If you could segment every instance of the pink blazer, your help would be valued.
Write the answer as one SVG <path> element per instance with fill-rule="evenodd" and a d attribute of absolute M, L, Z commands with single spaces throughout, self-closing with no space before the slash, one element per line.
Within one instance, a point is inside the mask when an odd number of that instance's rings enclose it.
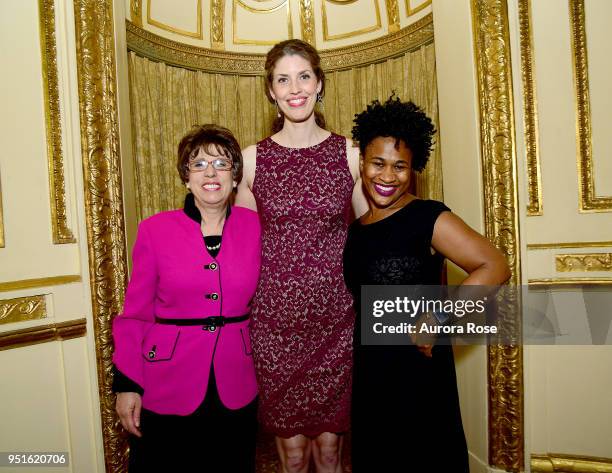
<path fill-rule="evenodd" d="M 162 212 L 141 222 L 133 252 L 133 270 L 126 294 L 123 313 L 113 320 L 113 334 L 115 345 L 113 360 L 118 370 L 144 389 L 143 408 L 162 414 L 187 415 L 195 411 L 205 397 L 211 364 L 213 363 L 219 397 L 226 407 L 237 410 L 255 399 L 257 389 L 249 336 L 249 320 L 225 325 L 212 332 L 199 327 L 155 324 L 155 316 L 163 318 L 202 318 L 210 316 L 239 316 L 249 312 L 249 305 L 256 289 L 260 268 L 260 226 L 257 213 L 243 207 L 233 207 L 224 227 L 221 248 L 217 258 L 213 259 L 206 250 L 199 225 L 181 210 Z"/>

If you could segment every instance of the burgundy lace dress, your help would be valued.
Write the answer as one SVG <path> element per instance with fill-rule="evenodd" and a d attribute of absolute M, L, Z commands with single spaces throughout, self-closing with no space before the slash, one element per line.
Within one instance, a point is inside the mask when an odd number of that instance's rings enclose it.
<path fill-rule="evenodd" d="M 343 280 L 342 257 L 347 231 L 353 183 L 346 156 L 346 138 L 333 134 L 322 142 L 309 148 L 286 148 L 267 138 L 257 144 L 255 176 L 253 190 L 262 225 L 262 264 L 260 281 L 252 306 L 251 337 L 260 392 L 259 419 L 266 430 L 285 438 L 300 434 L 315 436 L 323 432 L 345 432 L 349 429 L 350 392 L 352 369 L 352 340 L 354 321 L 351 296 Z"/>

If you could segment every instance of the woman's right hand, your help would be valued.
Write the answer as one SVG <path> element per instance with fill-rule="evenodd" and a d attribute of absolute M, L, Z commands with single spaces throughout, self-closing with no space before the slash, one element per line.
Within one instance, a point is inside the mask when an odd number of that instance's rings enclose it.
<path fill-rule="evenodd" d="M 116 411 L 119 416 L 121 424 L 126 430 L 137 437 L 141 437 L 142 435 L 139 429 L 140 427 L 140 419 L 142 403 L 140 394 L 133 392 L 122 392 L 117 393 L 116 406 Z"/>

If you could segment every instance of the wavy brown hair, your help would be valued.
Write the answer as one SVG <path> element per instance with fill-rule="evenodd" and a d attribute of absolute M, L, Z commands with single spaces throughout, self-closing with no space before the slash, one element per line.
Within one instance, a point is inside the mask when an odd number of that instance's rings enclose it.
<path fill-rule="evenodd" d="M 266 87 L 265 91 L 266 95 L 271 103 L 275 102 L 271 95 L 270 91 L 272 84 L 274 68 L 278 60 L 289 55 L 297 55 L 303 58 L 309 62 L 315 75 L 322 85 L 319 95 L 323 98 L 325 91 L 325 75 L 320 64 L 321 60 L 317 51 L 313 46 L 306 42 L 298 39 L 291 39 L 278 43 L 267 53 L 265 65 L 265 83 Z M 275 118 L 272 128 L 274 134 L 283 128 L 284 118 L 282 112 L 278 112 L 282 115 Z M 323 114 L 315 109 L 315 120 L 318 126 L 325 129 L 326 123 Z"/>

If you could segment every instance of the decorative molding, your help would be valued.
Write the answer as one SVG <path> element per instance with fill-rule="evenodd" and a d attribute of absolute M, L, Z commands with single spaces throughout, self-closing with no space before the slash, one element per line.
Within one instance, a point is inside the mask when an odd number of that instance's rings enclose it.
<path fill-rule="evenodd" d="M 263 75 L 264 69 L 265 56 L 260 54 L 244 54 L 229 52 L 223 52 L 195 46 L 191 46 L 164 38 L 137 26 L 127 20 L 126 27 L 128 49 L 142 56 L 171 65 L 194 70 L 200 70 L 210 72 L 226 73 L 248 75 Z"/>
<path fill-rule="evenodd" d="M 314 11 L 313 0 L 299 0 L 300 13 L 300 17 L 302 40 L 303 40 L 316 47 L 316 40 L 314 18 Z"/>
<path fill-rule="evenodd" d="M 224 20 L 225 0 L 210 0 L 211 10 L 211 18 L 210 23 L 211 33 L 211 45 L 213 49 L 220 50 L 224 50 Z"/>
<path fill-rule="evenodd" d="M 521 65 L 523 89 L 524 127 L 526 151 L 528 200 L 527 211 L 527 216 L 539 216 L 543 215 L 541 171 L 539 148 L 537 101 L 535 78 L 535 66 L 533 54 L 533 43 L 531 9 L 531 0 L 519 0 L 519 20 Z"/>
<path fill-rule="evenodd" d="M 66 212 L 65 184 L 61 128 L 62 130 L 59 96 L 55 29 L 55 11 L 54 0 L 39 0 L 39 21 L 43 87 L 46 133 L 48 169 L 49 177 L 52 237 L 54 244 L 64 244 L 76 242 L 72 232 L 68 227 Z"/>
<path fill-rule="evenodd" d="M 287 14 L 287 28 L 288 39 L 293 38 L 293 27 L 289 0 L 285 0 L 277 5 L 273 7 L 265 9 L 256 9 L 249 6 L 241 0 L 232 0 L 232 20 L 233 42 L 235 44 L 266 45 L 273 45 L 279 42 L 277 40 L 266 40 L 244 39 L 237 37 L 237 5 L 254 14 L 268 14 L 278 10 L 286 6 Z"/>
<path fill-rule="evenodd" d="M 539 243 L 527 244 L 527 249 L 530 250 L 558 249 L 573 248 L 595 248 L 612 247 L 612 241 L 585 241 L 581 242 L 572 242 L 550 243 Z"/>
<path fill-rule="evenodd" d="M 337 0 L 321 0 L 321 14 L 323 26 L 323 39 L 326 41 L 331 41 L 353 37 L 381 29 L 382 25 L 378 0 L 371 0 L 374 2 L 376 22 L 374 25 L 349 32 L 332 35 L 329 34 L 326 6 L 326 2 L 347 5 L 353 3 L 358 0 L 339 1 Z"/>
<path fill-rule="evenodd" d="M 551 453 L 547 454 L 531 454 L 531 473 L 612 473 L 612 459 L 607 458 Z"/>
<path fill-rule="evenodd" d="M 77 68 L 79 97 L 81 142 L 84 184 L 90 282 L 92 299 L 94 340 L 96 345 L 97 369 L 106 471 L 122 472 L 127 470 L 127 445 L 125 437 L 121 435 L 114 407 L 114 396 L 112 392 L 112 342 L 111 325 L 113 317 L 121 311 L 126 285 L 127 268 L 119 145 L 119 131 L 117 109 L 117 90 L 112 7 L 112 3 L 104 0 L 74 0 Z"/>
<path fill-rule="evenodd" d="M 607 271 L 612 271 L 612 253 L 591 253 L 589 254 L 566 254 L 556 255 L 555 260 L 557 272 L 584 272 Z"/>
<path fill-rule="evenodd" d="M 571 278 L 536 278 L 528 280 L 528 285 L 536 287 L 573 286 L 578 286 L 591 285 L 598 286 L 603 285 L 608 286 L 608 285 L 612 286 L 612 278 L 600 278 L 578 277 Z"/>
<path fill-rule="evenodd" d="M 320 53 L 322 65 L 325 72 L 331 72 L 376 63 L 414 51 L 425 45 L 433 42 L 433 15 L 430 14 L 396 33 L 356 45 L 326 50 Z"/>
<path fill-rule="evenodd" d="M 2 194 L 1 177 L 1 173 L 0 176 L 0 248 L 4 248 L 5 247 L 4 226 L 3 209 Z"/>
<path fill-rule="evenodd" d="M 607 212 L 612 211 L 612 196 L 596 196 L 593 167 L 591 133 L 591 118 L 588 67 L 588 58 L 584 0 L 569 0 L 569 6 L 571 29 L 571 39 L 575 89 L 576 95 L 577 142 L 578 144 L 577 163 L 579 179 L 579 199 L 581 212 Z"/>
<path fill-rule="evenodd" d="M 151 25 L 170 32 L 183 36 L 198 39 L 203 39 L 202 22 L 202 0 L 197 0 L 197 14 L 196 31 L 194 32 L 172 26 L 153 19 L 151 16 L 151 0 L 147 0 L 147 23 Z"/>
<path fill-rule="evenodd" d="M 386 0 L 386 4 L 388 21 L 388 29 L 389 33 L 394 33 L 400 30 L 400 18 L 398 0 Z"/>
<path fill-rule="evenodd" d="M 86 335 L 86 318 L 46 325 L 30 327 L 14 331 L 0 332 L 0 351 L 10 349 L 42 343 L 54 341 L 62 341 L 82 337 Z"/>
<path fill-rule="evenodd" d="M 74 283 L 79 282 L 82 280 L 80 275 L 67 275 L 65 276 L 56 276 L 40 278 L 4 282 L 0 282 L 0 292 L 5 292 L 25 289 L 47 287 Z"/>
<path fill-rule="evenodd" d="M 245 75 L 264 75 L 265 56 L 261 54 L 245 54 L 215 51 L 211 49 L 190 46 L 161 37 L 139 27 L 128 21 L 126 24 L 128 49 L 147 58 L 168 64 L 189 69 L 218 73 L 227 73 Z M 423 18 L 396 33 L 353 46 L 332 49 L 321 52 L 322 66 L 327 73 L 369 64 L 400 56 L 433 42 L 433 16 L 429 14 Z"/>
<path fill-rule="evenodd" d="M 411 5 L 411 0 L 405 0 L 406 10 L 408 18 L 409 17 L 417 13 L 422 10 L 431 5 L 432 1 L 433 0 L 428 0 L 416 7 L 412 8 Z"/>
<path fill-rule="evenodd" d="M 46 302 L 45 295 L 35 295 L 33 296 L 0 300 L 0 325 L 5 324 L 47 318 Z"/>
<path fill-rule="evenodd" d="M 142 0 L 130 0 L 130 13 L 131 21 L 138 26 L 142 27 Z"/>
<path fill-rule="evenodd" d="M 511 73 L 510 41 L 506 0 L 471 0 L 476 68 L 479 89 L 480 127 L 484 192 L 486 236 L 506 255 L 512 273 L 510 284 L 519 286 L 521 270 L 520 263 L 515 144 L 514 133 L 513 91 Z M 524 431 L 522 349 L 520 345 L 512 346 L 490 345 L 488 351 L 489 422 L 489 462 L 491 466 L 508 471 L 521 471 L 524 467 Z M 506 317 L 502 330 L 520 334 L 520 318 Z M 511 303 L 521 301 L 507 301 L 499 306 L 500 314 L 512 311 Z"/>

